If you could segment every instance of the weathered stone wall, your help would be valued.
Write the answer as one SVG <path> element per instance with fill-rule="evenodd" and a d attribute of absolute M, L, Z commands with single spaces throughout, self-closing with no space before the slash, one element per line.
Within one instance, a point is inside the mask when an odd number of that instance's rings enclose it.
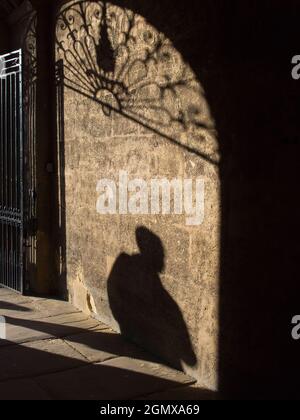
<path fill-rule="evenodd" d="M 64 61 L 64 183 L 65 192 L 68 289 L 72 302 L 79 308 L 101 319 L 176 367 L 181 367 L 196 376 L 203 385 L 214 389 L 217 385 L 218 294 L 220 214 L 217 134 L 204 92 L 193 71 L 168 39 L 142 17 L 119 7 L 107 6 L 107 28 L 103 27 L 103 9 L 93 2 L 83 2 L 84 18 L 74 11 L 63 8 L 57 24 L 57 59 Z M 205 183 L 205 221 L 199 226 L 186 226 L 186 215 L 100 215 L 95 209 L 99 194 L 96 189 L 99 180 L 108 178 L 117 181 L 121 170 L 127 171 L 129 179 L 139 178 L 149 182 L 154 178 L 173 178 L 203 179 Z M 98 61 L 97 49 L 102 49 L 103 69 Z M 106 28 L 108 35 L 105 47 L 100 40 Z M 88 34 L 82 18 L 91 25 Z M 109 48 L 115 51 L 109 58 Z"/>

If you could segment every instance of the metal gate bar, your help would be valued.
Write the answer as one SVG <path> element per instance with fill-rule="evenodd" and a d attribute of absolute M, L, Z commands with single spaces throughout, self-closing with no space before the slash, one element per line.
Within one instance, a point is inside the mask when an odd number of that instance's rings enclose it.
<path fill-rule="evenodd" d="M 22 58 L 21 49 L 12 53 L 0 56 L 0 285 L 17 291 L 23 293 L 23 133 L 22 110 Z"/>

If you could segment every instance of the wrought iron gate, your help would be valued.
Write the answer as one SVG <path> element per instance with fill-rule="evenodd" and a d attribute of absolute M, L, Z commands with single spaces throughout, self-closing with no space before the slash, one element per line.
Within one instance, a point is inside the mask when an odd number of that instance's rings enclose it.
<path fill-rule="evenodd" d="M 23 133 L 22 110 L 22 55 L 20 50 L 12 53 L 0 56 L 0 286 L 10 288 L 22 293 L 23 291 Z"/>

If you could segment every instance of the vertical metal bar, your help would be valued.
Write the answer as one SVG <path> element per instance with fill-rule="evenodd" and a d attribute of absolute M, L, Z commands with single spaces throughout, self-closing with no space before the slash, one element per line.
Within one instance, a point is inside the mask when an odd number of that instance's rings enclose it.
<path fill-rule="evenodd" d="M 19 103 L 20 111 L 19 109 L 20 119 L 20 165 L 20 200 L 21 204 L 20 206 L 21 214 L 20 237 L 20 292 L 23 293 L 24 286 L 23 281 L 23 235 L 24 219 L 23 196 L 23 171 L 24 165 L 23 158 L 24 160 L 23 153 L 24 153 L 23 146 L 23 101 L 22 78 L 22 53 L 20 49 L 19 53 L 20 61 L 19 84 Z"/>
<path fill-rule="evenodd" d="M 0 196 L 0 285 L 13 289 L 22 293 L 23 291 L 23 229 L 24 219 L 23 196 L 23 131 L 22 68 L 22 57 L 21 50 L 13 52 L 0 57 L 1 62 L 4 63 L 4 69 L 0 77 Z"/>

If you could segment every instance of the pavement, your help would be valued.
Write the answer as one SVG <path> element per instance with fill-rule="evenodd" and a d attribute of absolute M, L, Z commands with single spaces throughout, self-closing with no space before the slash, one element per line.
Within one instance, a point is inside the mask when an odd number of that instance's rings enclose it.
<path fill-rule="evenodd" d="M 0 400 L 180 400 L 201 400 L 214 399 L 214 395 L 207 390 L 199 389 L 194 379 L 169 367 L 151 355 L 128 341 L 105 325 L 81 312 L 68 303 L 63 301 L 26 296 L 22 296 L 6 289 L 0 288 L 0 315 L 6 318 L 6 339 L 0 339 Z"/>

